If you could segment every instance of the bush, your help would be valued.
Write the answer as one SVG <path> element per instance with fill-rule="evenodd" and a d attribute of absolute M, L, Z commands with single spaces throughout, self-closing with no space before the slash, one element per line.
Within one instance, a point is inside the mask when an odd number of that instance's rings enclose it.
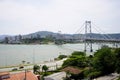
<path fill-rule="evenodd" d="M 67 55 L 66 55 L 59 55 L 59 57 L 57 58 L 62 59 L 67 57 Z"/>
<path fill-rule="evenodd" d="M 83 52 L 76 51 L 72 53 L 72 57 L 74 55 L 78 56 L 82 55 L 83 56 L 87 55 Z"/>
<path fill-rule="evenodd" d="M 86 61 L 86 57 L 84 52 L 74 51 L 76 52 L 73 52 L 71 56 L 65 61 L 64 62 L 62 66 L 64 67 L 71 66 L 76 66 L 82 68 L 86 67 L 87 63 Z"/>
<path fill-rule="evenodd" d="M 39 74 L 40 66 L 36 65 L 35 66 L 34 64 L 33 69 L 34 74 Z"/>
<path fill-rule="evenodd" d="M 76 66 L 82 68 L 86 67 L 87 66 L 86 59 L 84 56 L 77 56 L 73 58 L 70 58 L 65 61 L 64 62 L 62 66 L 64 67 L 71 66 Z"/>
<path fill-rule="evenodd" d="M 104 74 L 109 74 L 115 71 L 115 57 L 113 53 L 112 53 L 110 48 L 103 48 L 99 50 L 95 53 L 94 59 L 93 57 L 93 61 L 92 65 L 93 63 L 93 68 L 98 71 L 101 71 L 103 75 Z"/>
<path fill-rule="evenodd" d="M 114 72 L 120 73 L 120 48 L 114 49 L 110 48 L 106 46 L 103 47 L 103 48 L 96 51 L 93 56 L 91 54 L 88 58 L 84 52 L 79 52 L 77 51 L 72 53 L 72 54 L 65 62 L 64 60 L 63 67 L 71 66 L 75 66 L 80 68 L 84 68 L 85 69 L 84 72 L 84 77 L 96 78 L 97 77 L 113 73 Z"/>
<path fill-rule="evenodd" d="M 120 76 L 119 78 L 116 80 L 120 80 Z"/>
<path fill-rule="evenodd" d="M 118 49 L 115 49 L 115 53 L 116 61 L 115 59 L 116 63 L 115 61 L 116 65 L 115 63 L 116 72 L 119 73 L 120 73 L 120 48 L 116 48 Z"/>
<path fill-rule="evenodd" d="M 101 72 L 99 71 L 95 71 L 97 72 L 92 72 L 89 74 L 88 75 L 89 78 L 92 79 L 93 79 L 100 76 L 101 74 Z"/>
<path fill-rule="evenodd" d="M 46 71 L 45 72 L 49 69 L 47 65 L 43 65 L 42 68 L 42 70 Z"/>

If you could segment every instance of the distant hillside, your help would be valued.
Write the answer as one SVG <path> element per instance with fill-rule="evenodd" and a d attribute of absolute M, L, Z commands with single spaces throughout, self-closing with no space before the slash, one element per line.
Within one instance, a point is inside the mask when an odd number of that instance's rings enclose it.
<path fill-rule="evenodd" d="M 0 35 L 0 41 L 4 40 L 6 36 L 7 37 L 10 35 L 8 35 Z"/>
<path fill-rule="evenodd" d="M 39 32 L 32 33 L 25 35 L 23 35 L 23 38 L 27 38 L 34 37 L 32 38 L 38 37 L 45 38 L 46 36 L 50 36 L 51 35 L 56 37 L 58 33 L 55 33 L 47 31 L 37 31 Z"/>
<path fill-rule="evenodd" d="M 87 34 L 87 36 L 91 35 L 93 37 L 91 38 L 104 39 L 120 39 L 120 33 L 116 34 L 99 34 L 93 33 L 91 34 Z"/>
<path fill-rule="evenodd" d="M 109 34 L 112 38 L 119 39 L 120 39 L 120 33 L 118 34 Z"/>
<path fill-rule="evenodd" d="M 56 38 L 60 38 L 71 39 L 78 39 L 86 35 L 82 34 L 61 34 L 47 31 L 39 31 L 37 32 L 24 35 L 20 35 L 25 39 L 28 38 L 32 38 L 30 37 L 34 38 L 38 37 L 42 38 L 46 38 L 47 36 Z M 106 37 L 107 38 L 120 39 L 120 33 L 116 34 L 101 34 L 103 35 L 100 34 L 92 33 L 92 38 L 105 38 Z M 6 37 L 11 36 L 9 35 L 0 35 L 0 40 L 2 40 Z M 87 34 L 87 36 L 89 35 L 91 34 Z M 12 37 L 13 37 L 13 36 L 12 35 Z"/>

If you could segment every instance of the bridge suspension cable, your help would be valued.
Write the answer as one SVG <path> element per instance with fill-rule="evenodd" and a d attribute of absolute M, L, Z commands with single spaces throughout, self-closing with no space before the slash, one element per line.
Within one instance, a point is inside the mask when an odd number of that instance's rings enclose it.
<path fill-rule="evenodd" d="M 105 39 L 113 39 L 111 36 L 106 33 L 101 29 L 99 28 L 101 27 L 99 27 L 93 23 L 92 24 L 93 26 L 94 24 L 93 29 L 96 29 L 99 33 L 100 34 L 102 35 L 101 36 L 105 37 Z M 100 33 L 102 32 L 102 34 Z M 94 26 L 95 26 L 95 27 L 94 28 Z"/>
<path fill-rule="evenodd" d="M 103 31 L 101 30 L 103 29 L 99 29 L 101 28 L 97 26 L 93 23 L 90 22 L 92 21 L 86 21 L 86 22 L 82 24 L 82 25 L 75 33 L 80 35 L 78 39 L 82 39 L 84 43 L 84 50 L 86 51 L 87 50 L 87 46 L 89 46 L 90 50 L 90 52 L 94 51 L 92 49 L 92 44 L 96 41 L 97 41 L 101 42 L 99 41 L 104 42 L 118 42 L 116 43 L 120 42 L 120 40 L 117 40 L 112 37 L 108 34 Z M 98 34 L 101 36 L 94 36 L 94 33 L 92 31 L 93 29 L 98 32 Z M 84 33 L 82 33 L 80 32 L 84 31 Z M 78 33 L 79 31 L 80 33 Z"/>

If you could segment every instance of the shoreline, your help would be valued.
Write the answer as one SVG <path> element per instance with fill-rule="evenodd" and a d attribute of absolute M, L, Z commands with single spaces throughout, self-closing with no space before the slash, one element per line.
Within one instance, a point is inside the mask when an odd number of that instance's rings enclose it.
<path fill-rule="evenodd" d="M 16 65 L 18 64 L 14 65 L 10 65 L 4 66 L 0 66 L 0 69 L 9 68 L 15 67 L 19 67 L 24 65 L 25 66 L 29 66 L 34 65 L 33 63 L 31 64 L 20 64 Z M 50 61 L 43 61 L 36 63 L 35 64 L 45 64 L 46 63 L 60 61 L 58 60 L 54 60 Z"/>
<path fill-rule="evenodd" d="M 49 61 L 50 62 L 36 63 L 37 65 L 39 65 L 39 66 L 47 65 L 50 69 L 52 70 L 54 67 L 58 66 L 58 67 L 61 67 L 64 61 L 68 58 L 65 58 L 61 60 L 57 60 L 57 61 Z M 24 70 L 24 69 L 32 69 L 35 64 L 30 64 L 30 65 L 24 65 L 24 68 L 23 69 L 19 69 L 19 66 L 10 66 L 10 67 L 4 67 L 4 68 L 0 68 L 0 72 L 5 72 L 5 71 L 8 71 L 11 72 L 13 68 L 17 68 L 18 70 L 15 71 Z M 52 67 L 53 67 L 53 68 Z M 52 69 L 51 69 L 52 68 Z"/>

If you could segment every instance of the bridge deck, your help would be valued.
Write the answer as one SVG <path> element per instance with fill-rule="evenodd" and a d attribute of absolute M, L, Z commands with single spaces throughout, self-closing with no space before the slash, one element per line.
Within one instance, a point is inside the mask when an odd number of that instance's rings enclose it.
<path fill-rule="evenodd" d="M 98 39 L 90 38 L 86 38 L 88 39 L 84 39 L 84 41 L 88 41 L 97 42 L 111 42 L 120 43 L 120 40 L 114 39 Z"/>

